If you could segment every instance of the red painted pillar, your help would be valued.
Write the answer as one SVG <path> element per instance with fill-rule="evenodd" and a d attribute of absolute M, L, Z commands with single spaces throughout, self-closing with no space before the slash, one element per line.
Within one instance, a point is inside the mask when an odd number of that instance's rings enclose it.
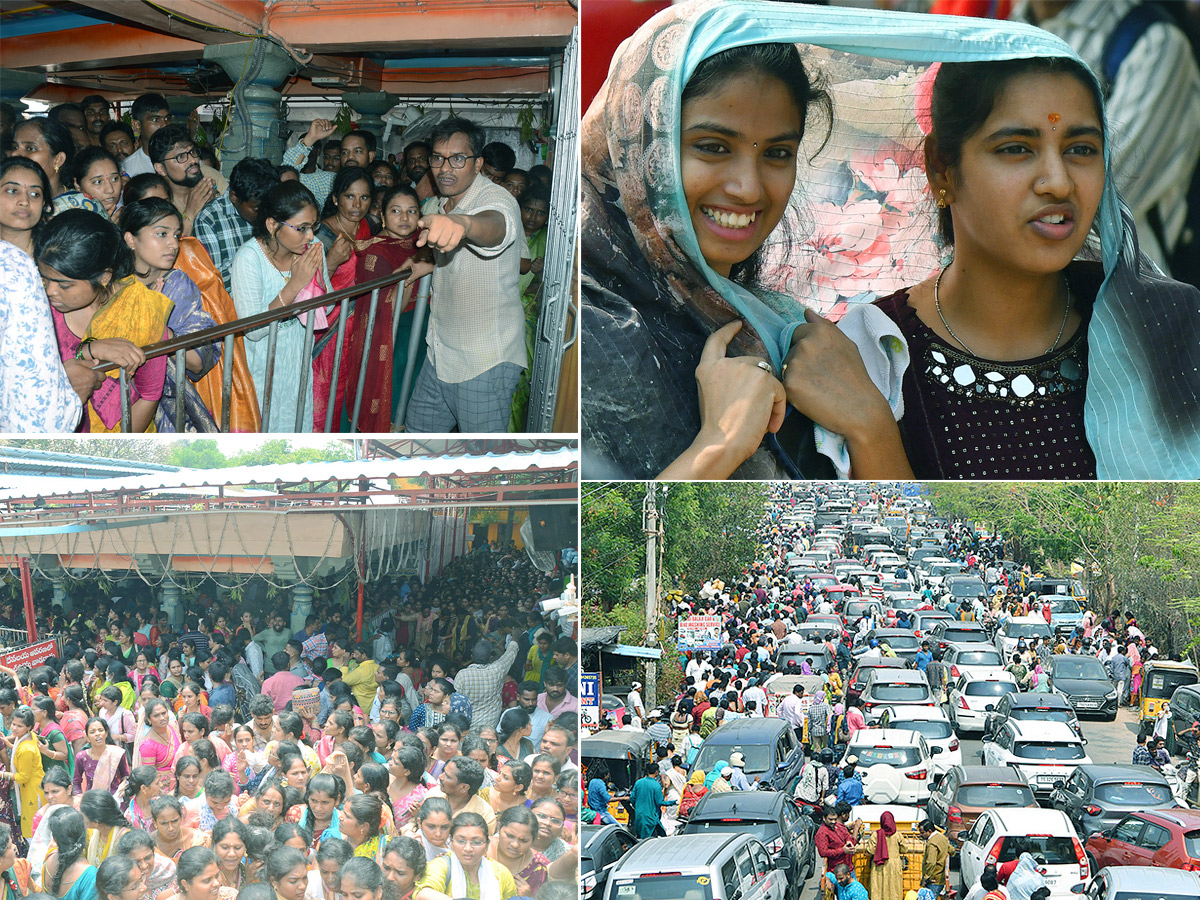
<path fill-rule="evenodd" d="M 37 643 L 37 626 L 34 608 L 30 566 L 27 558 L 21 557 L 19 561 L 19 568 L 28 634 L 28 644 Z"/>

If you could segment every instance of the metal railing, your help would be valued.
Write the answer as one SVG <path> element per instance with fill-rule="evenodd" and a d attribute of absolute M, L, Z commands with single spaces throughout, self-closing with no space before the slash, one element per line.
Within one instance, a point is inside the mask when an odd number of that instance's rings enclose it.
<path fill-rule="evenodd" d="M 563 356 L 577 338 L 579 326 L 573 295 L 577 282 L 575 257 L 577 236 L 580 109 L 579 29 L 575 26 L 562 58 L 560 96 L 555 135 L 556 150 L 541 297 L 541 308 L 535 338 L 526 426 L 528 432 L 549 432 L 553 430 Z M 575 315 L 570 341 L 566 336 L 569 315 Z M 563 430 L 574 431 L 576 426 L 569 425 Z"/>
<path fill-rule="evenodd" d="M 352 413 L 349 418 L 351 432 L 356 431 L 366 379 L 366 371 L 371 355 L 367 350 L 375 326 L 381 290 L 406 281 L 407 272 L 392 274 L 286 306 L 152 344 L 143 348 L 147 360 L 171 355 L 176 386 L 173 415 L 176 433 L 184 430 L 185 417 L 186 351 L 218 341 L 223 343 L 220 431 L 228 431 L 231 416 L 235 337 L 267 326 L 268 365 L 261 391 L 256 384 L 263 428 L 269 422 L 276 377 L 275 351 L 281 323 L 302 313 L 337 304 L 340 310 L 336 327 L 331 327 L 315 345 L 315 315 L 306 316 L 303 361 L 299 377 L 299 394 L 302 399 L 309 388 L 312 371 L 311 363 L 330 341 L 336 341 L 333 372 L 329 388 L 324 431 L 328 433 L 334 430 L 335 399 L 341 375 L 346 323 L 351 306 L 360 307 L 368 293 L 366 340 L 359 363 Z M 415 364 L 429 302 L 431 276 L 425 276 L 418 284 L 413 324 L 395 424 L 403 423 L 413 382 Z M 121 403 L 121 432 L 132 432 L 132 413 L 130 379 L 126 369 L 108 361 L 101 361 L 93 368 L 99 372 L 117 368 Z M 391 334 L 395 340 L 403 305 L 399 296 L 393 305 Z M 293 431 L 302 432 L 307 406 L 302 400 L 297 406 Z"/>

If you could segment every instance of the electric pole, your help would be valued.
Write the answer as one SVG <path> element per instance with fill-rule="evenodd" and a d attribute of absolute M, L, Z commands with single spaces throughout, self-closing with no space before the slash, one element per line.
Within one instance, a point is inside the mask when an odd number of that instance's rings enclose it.
<path fill-rule="evenodd" d="M 656 496 L 657 482 L 649 481 L 646 486 L 646 496 L 644 502 L 644 530 L 647 537 L 646 560 L 646 628 L 645 647 L 658 647 L 657 624 L 657 564 L 658 514 L 656 506 Z M 648 659 L 646 669 L 646 692 L 644 701 L 648 709 L 656 705 L 657 671 L 656 661 Z"/>

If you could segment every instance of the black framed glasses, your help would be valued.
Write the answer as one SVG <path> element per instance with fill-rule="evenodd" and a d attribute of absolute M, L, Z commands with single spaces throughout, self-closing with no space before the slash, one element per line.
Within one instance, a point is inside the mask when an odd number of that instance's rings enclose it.
<path fill-rule="evenodd" d="M 166 159 L 180 165 L 185 165 L 189 159 L 200 159 L 200 152 L 198 148 L 193 147 L 191 150 L 182 152 L 174 156 L 166 157 Z"/>
<path fill-rule="evenodd" d="M 434 153 L 429 156 L 428 161 L 430 166 L 435 168 L 440 167 L 445 163 L 449 163 L 450 167 L 456 169 L 463 169 L 467 160 L 477 158 L 477 155 L 455 154 L 447 157 L 443 155 Z"/>

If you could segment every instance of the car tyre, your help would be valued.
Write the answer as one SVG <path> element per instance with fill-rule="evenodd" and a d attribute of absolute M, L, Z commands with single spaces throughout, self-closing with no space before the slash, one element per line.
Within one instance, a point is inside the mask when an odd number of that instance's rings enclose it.
<path fill-rule="evenodd" d="M 1088 852 L 1087 851 L 1086 856 L 1089 866 L 1089 872 L 1093 877 L 1099 870 L 1097 861 L 1092 853 Z"/>

